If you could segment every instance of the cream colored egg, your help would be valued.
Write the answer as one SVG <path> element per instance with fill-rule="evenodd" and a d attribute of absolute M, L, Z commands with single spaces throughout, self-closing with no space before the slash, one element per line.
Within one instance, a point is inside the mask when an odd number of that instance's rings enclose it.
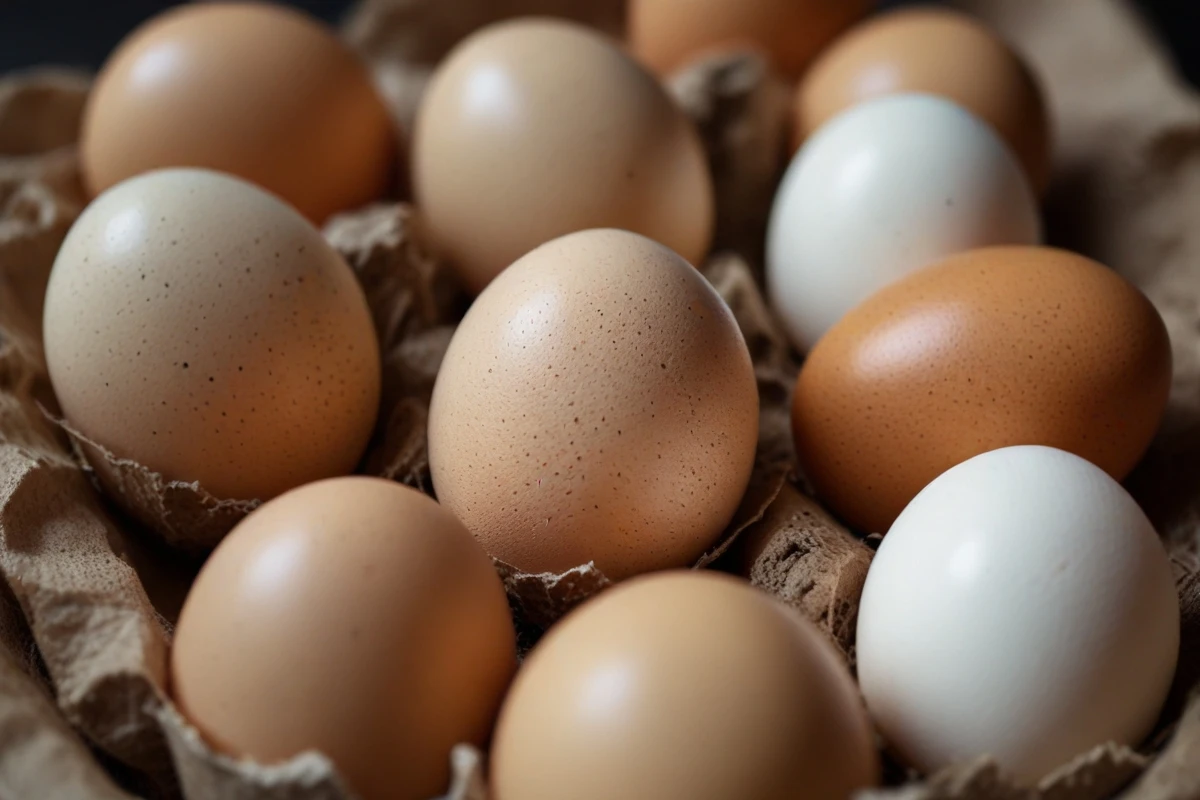
<path fill-rule="evenodd" d="M 44 318 L 45 351 L 51 380 L 65 416 L 73 426 L 118 457 L 132 459 L 172 480 L 196 481 L 217 497 L 265 500 L 299 484 L 352 471 L 363 451 L 376 418 L 380 387 L 378 346 L 366 300 L 350 268 L 300 214 L 273 196 L 241 180 L 207 170 L 173 169 L 147 173 L 118 184 L 95 200 L 72 227 L 56 259 L 48 285 Z"/>
<path fill-rule="evenodd" d="M 667 248 L 634 233 L 594 229 L 565 236 L 541 246 L 505 270 L 475 302 L 454 335 L 437 380 L 430 409 L 429 449 L 433 480 L 439 499 L 465 523 L 490 553 L 527 572 L 560 572 L 592 561 L 610 577 L 618 579 L 649 570 L 690 564 L 712 544 L 728 523 L 745 490 L 754 457 L 758 426 L 758 395 L 751 359 L 734 317 L 719 295 L 691 265 Z"/>

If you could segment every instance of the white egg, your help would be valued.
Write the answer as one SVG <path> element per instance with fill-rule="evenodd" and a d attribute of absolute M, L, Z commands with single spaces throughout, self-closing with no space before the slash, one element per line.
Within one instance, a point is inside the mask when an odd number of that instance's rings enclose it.
<path fill-rule="evenodd" d="M 887 284 L 919 268 L 954 253 L 986 245 L 1040 243 L 1041 231 L 1036 198 L 1016 157 L 988 125 L 954 103 L 932 96 L 902 93 L 856 105 L 823 125 L 794 157 L 774 199 L 767 237 L 766 275 L 769 298 L 794 345 L 805 352 L 847 311 Z"/>
<path fill-rule="evenodd" d="M 1016 446 L 988 452 L 953 467 L 929 484 L 905 509 L 884 538 L 867 577 L 857 629 L 858 673 L 863 694 L 880 732 L 898 755 L 924 772 L 989 753 L 1005 772 L 1030 785 L 1073 757 L 1107 741 L 1134 746 L 1152 729 L 1170 686 L 1179 649 L 1179 608 L 1168 558 L 1150 522 L 1129 494 L 1102 470 L 1073 454 L 1042 446 Z"/>

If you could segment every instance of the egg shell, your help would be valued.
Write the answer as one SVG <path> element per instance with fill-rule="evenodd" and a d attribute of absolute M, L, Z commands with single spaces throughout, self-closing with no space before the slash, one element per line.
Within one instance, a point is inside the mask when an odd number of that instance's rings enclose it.
<path fill-rule="evenodd" d="M 868 12 L 871 3 L 862 0 L 631 0 L 628 9 L 628 29 L 631 48 L 636 55 L 658 73 L 667 75 L 706 55 L 729 50 L 751 48 L 765 55 L 774 69 L 789 78 L 798 76 L 818 52 L 844 29 Z"/>
<path fill-rule="evenodd" d="M 653 798 L 657 800 L 724 800 L 728 798 L 842 798 L 878 782 L 879 768 L 871 730 L 850 674 L 827 640 L 795 611 L 733 577 L 711 572 L 673 572 L 637 578 L 593 599 L 555 626 L 526 660 L 502 709 L 492 752 L 492 789 L 496 800 L 608 800 L 612 798 Z"/>
<path fill-rule="evenodd" d="M 696 264 L 708 251 L 714 219 L 713 189 L 705 153 L 695 129 L 657 81 L 604 35 L 571 22 L 522 18 L 489 26 L 461 42 L 439 66 L 422 100 L 415 125 L 412 162 L 415 197 L 428 233 L 468 288 L 477 293 L 506 266 L 535 247 L 558 236 L 584 229 L 610 227 L 635 231 L 660 241 Z"/>
<path fill-rule="evenodd" d="M 483 747 L 516 664 L 515 638 L 504 590 L 489 560 L 458 520 L 429 497 L 392 481 L 348 476 L 307 485 L 267 503 L 240 523 L 211 555 L 188 595 L 177 626 L 171 658 L 171 693 L 185 716 L 221 751 L 269 765 L 312 748 L 326 754 L 363 800 L 379 798 L 425 800 L 448 790 L 451 747 L 464 742 Z"/>
<path fill-rule="evenodd" d="M 769 300 L 795 347 L 807 351 L 846 312 L 888 283 L 955 252 L 988 245 L 1040 243 L 1041 229 L 1036 200 L 1015 157 L 988 125 L 949 101 L 927 95 L 907 94 L 888 96 L 857 105 L 830 121 L 795 155 L 776 194 L 769 221 L 766 260 L 766 283 Z"/>
<path fill-rule="evenodd" d="M 955 256 L 888 287 L 851 312 L 818 343 L 801 370 L 793 399 L 792 424 L 799 460 L 824 502 L 845 520 L 863 530 L 885 532 L 906 504 L 930 481 L 954 465 L 980 453 L 1008 445 L 1041 444 L 1062 448 L 1091 460 L 1119 481 L 1135 466 L 1156 431 L 1165 408 L 1171 381 L 1171 349 L 1165 326 L 1150 301 L 1116 273 L 1083 256 L 1052 248 L 985 248 Z"/>
<path fill-rule="evenodd" d="M 1016 446 L 981 454 L 943 473 L 908 505 L 885 537 L 870 567 L 859 610 L 857 633 L 858 678 L 872 717 L 891 747 L 916 768 L 927 773 L 988 754 L 1008 775 L 1029 786 L 1075 757 L 1106 742 L 1135 747 L 1152 729 L 1169 689 L 1179 648 L 1179 607 L 1169 560 L 1150 522 L 1125 490 L 1098 467 L 1064 451 L 1038 446 Z"/>
<path fill-rule="evenodd" d="M 708 282 L 676 253 L 644 237 L 624 231 L 598 230 L 567 235 L 540 247 L 504 271 L 475 302 L 454 334 L 438 375 L 430 406 L 429 455 L 433 484 L 441 501 L 465 523 L 491 554 L 528 573 L 561 572 L 592 561 L 612 580 L 653 569 L 692 564 L 726 527 L 745 490 L 753 463 L 758 431 L 758 394 L 750 356 L 732 313 Z"/>
<path fill-rule="evenodd" d="M 349 267 L 302 216 L 273 196 L 239 179 L 206 170 L 172 169 L 143 174 L 113 187 L 90 204 L 67 234 L 50 274 L 44 310 L 44 343 L 49 374 L 62 411 L 73 426 L 119 458 L 131 459 L 173 481 L 198 482 L 217 498 L 266 499 L 303 483 L 352 471 L 374 427 L 380 395 L 380 359 L 373 323 L 362 291 Z M 104 481 L 103 459 L 92 459 Z"/>
<path fill-rule="evenodd" d="M 994 127 L 1020 160 L 1033 187 L 1040 193 L 1049 181 L 1051 161 L 1051 132 L 1046 105 L 1038 80 L 1019 55 L 996 33 L 968 14 L 944 8 L 912 8 L 898 10 L 867 20 L 841 37 L 814 62 L 798 87 L 794 111 L 794 139 L 796 146 L 831 118 L 858 102 L 884 95 L 905 92 L 931 93 L 954 101 Z"/>
<path fill-rule="evenodd" d="M 396 131 L 363 63 L 327 26 L 299 11 L 266 3 L 206 3 L 182 6 L 153 17 L 124 40 L 104 65 L 89 96 L 83 118 L 80 145 L 82 172 L 87 189 L 93 196 L 129 177 L 157 168 L 183 166 L 212 168 L 238 175 L 280 195 L 316 223 L 341 210 L 357 207 L 381 196 L 395 180 Z"/>

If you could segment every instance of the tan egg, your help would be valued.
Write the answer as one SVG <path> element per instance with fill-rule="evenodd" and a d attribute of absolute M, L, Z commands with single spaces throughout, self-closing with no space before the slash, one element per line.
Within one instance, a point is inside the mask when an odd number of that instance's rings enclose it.
<path fill-rule="evenodd" d="M 413 139 L 412 168 L 416 200 L 429 233 L 469 289 L 477 293 L 508 264 L 549 239 L 583 229 L 610 227 L 635 231 L 660 241 L 696 264 L 708 253 L 714 217 L 713 187 L 704 151 L 695 129 L 657 81 L 602 34 L 563 20 L 522 19 L 489 26 L 461 43 L 438 68 L 419 108 Z"/>
<path fill-rule="evenodd" d="M 208 167 L 241 176 L 281 196 L 318 224 L 337 211 L 360 206 L 380 196 L 394 182 L 395 130 L 366 68 L 334 32 L 313 18 L 284 6 L 261 3 L 203 3 L 176 8 L 154 17 L 127 37 L 104 65 L 88 99 L 81 134 L 81 163 L 86 186 L 93 196 L 129 177 L 156 168 L 181 166 Z"/>
<path fill-rule="evenodd" d="M 229 534 L 203 567 L 182 609 L 171 654 L 171 692 L 182 713 L 221 751 L 269 765 L 310 749 L 324 752 L 363 800 L 427 800 L 448 790 L 451 748 L 461 741 L 483 747 L 516 664 L 514 632 L 504 590 L 488 558 L 456 519 L 430 498 L 400 484 L 373 478 L 349 477 L 318 482 L 287 493 L 252 513 Z"/>
<path fill-rule="evenodd" d="M 844 29 L 866 14 L 872 4 L 866 0 L 631 0 L 628 9 L 628 31 L 632 49 L 638 58 L 660 74 L 667 75 L 702 57 L 721 51 L 749 48 L 758 50 L 767 56 L 773 67 L 787 77 L 797 77 L 817 53 Z"/>
<path fill-rule="evenodd" d="M 1044 445 L 1066 450 L 1091 461 L 1120 481 L 1142 457 L 1162 418 L 1171 383 L 1171 347 L 1163 321 L 1145 296 L 1114 272 L 1083 256 L 1046 247 L 999 247 L 969 251 L 922 270 L 883 289 L 842 318 L 813 348 L 798 377 L 792 408 L 793 435 L 801 464 L 826 505 L 850 524 L 866 531 L 884 532 L 914 496 L 942 472 L 978 454 L 1013 445 Z"/>
<path fill-rule="evenodd" d="M 1024 61 L 1000 36 L 969 15 L 954 10 L 935 8 L 914 8 L 894 11 L 867 21 L 847 33 L 822 54 L 805 75 L 795 98 L 795 147 L 817 128 L 850 106 L 871 98 L 889 94 L 920 92 L 942 96 L 966 108 L 992 126 L 1015 152 L 1036 192 L 1044 190 L 1050 175 L 1052 141 L 1047 109 L 1039 83 Z"/>
<path fill-rule="evenodd" d="M 731 311 L 699 272 L 672 251 L 635 233 L 597 229 L 569 235 L 543 245 L 504 271 L 473 304 L 451 341 L 434 388 L 429 418 L 429 459 L 436 493 L 493 555 L 526 572 L 561 572 L 592 561 L 612 579 L 694 562 L 725 529 L 745 490 L 754 458 L 758 425 L 757 387 L 748 351 Z"/>
<path fill-rule="evenodd" d="M 274 197 L 239 179 L 204 170 L 176 169 L 151 172 L 126 181 L 97 198 L 71 228 L 59 252 L 49 280 L 44 313 L 45 352 L 51 380 L 65 417 L 80 431 L 121 458 L 130 458 L 174 481 L 196 481 L 219 498 L 267 499 L 299 484 L 352 471 L 365 447 L 376 419 L 380 388 L 380 361 L 373 323 L 363 293 L 349 267 L 304 218 Z"/>
<path fill-rule="evenodd" d="M 610 800 L 614 798 L 653 798 L 657 800 L 708 800 L 749 799 L 842 800 L 878 782 L 879 766 L 869 722 L 850 674 L 828 641 L 795 611 L 738 579 L 718 573 L 695 571 L 644 576 L 602 594 L 562 620 L 535 648 L 520 670 L 501 712 L 491 756 L 494 800 Z"/>

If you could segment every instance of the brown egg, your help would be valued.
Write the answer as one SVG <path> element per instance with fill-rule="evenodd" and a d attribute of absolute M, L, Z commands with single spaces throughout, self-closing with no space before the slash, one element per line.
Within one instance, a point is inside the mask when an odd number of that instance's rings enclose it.
<path fill-rule="evenodd" d="M 808 70 L 796 94 L 794 140 L 795 147 L 826 121 L 852 105 L 873 97 L 900 92 L 922 92 L 947 97 L 992 125 L 1017 155 L 1036 191 L 1043 191 L 1048 181 L 1051 163 L 1051 134 L 1046 105 L 1037 79 L 1017 53 L 999 36 L 969 15 L 948 9 L 918 8 L 898 10 L 866 21 L 835 42 Z"/>
<path fill-rule="evenodd" d="M 142 174 L 113 188 L 91 203 L 70 230 L 58 254 L 49 280 L 44 311 L 45 353 L 51 381 L 64 414 L 77 429 L 119 457 L 134 460 L 172 480 L 197 482 L 219 498 L 266 499 L 308 481 L 351 472 L 364 450 L 376 419 L 380 388 L 380 361 L 373 323 L 363 293 L 349 267 L 307 220 L 275 197 L 239 179 L 206 170 L 171 169 Z"/>
<path fill-rule="evenodd" d="M 516 663 L 514 634 L 504 590 L 489 560 L 461 524 L 429 497 L 396 483 L 363 476 L 320 481 L 285 494 L 252 513 L 229 534 L 203 567 L 182 609 L 171 655 L 171 692 L 182 713 L 222 752 L 270 764 L 313 748 L 328 756 L 360 797 L 425 800 L 448 790 L 450 749 L 458 742 L 484 745 Z"/>
<path fill-rule="evenodd" d="M 695 130 L 658 82 L 602 34 L 563 20 L 523 19 L 492 25 L 463 41 L 438 68 L 419 108 L 414 133 L 412 163 L 415 196 L 428 232 L 470 291 L 477 292 L 513 261 L 549 239 L 583 229 L 610 227 L 639 232 L 669 246 L 696 264 L 707 254 L 713 226 L 713 191 L 705 153 Z"/>
<path fill-rule="evenodd" d="M 1139 291 L 1114 272 L 1083 256 L 1048 247 L 1000 247 L 964 252 L 884 288 L 841 319 L 813 348 L 798 378 L 792 408 L 793 435 L 802 466 L 826 504 L 850 524 L 866 531 L 885 532 L 899 513 L 924 486 L 947 469 L 980 453 L 1012 445 L 1047 445 L 1090 459 L 1119 481 L 1134 467 L 1153 437 L 1165 408 L 1171 380 L 1171 350 L 1165 327 L 1155 308 Z"/>
<path fill-rule="evenodd" d="M 592 561 L 612 579 L 694 562 L 726 527 L 747 485 L 757 444 L 758 390 L 747 348 L 730 310 L 699 272 L 672 251 L 642 236 L 622 231 L 594 230 L 569 235 L 545 244 L 506 269 L 475 302 L 454 335 L 437 378 L 429 417 L 429 460 L 437 496 L 477 536 L 489 553 L 529 573 L 561 572 Z"/>
<path fill-rule="evenodd" d="M 870 726 L 851 676 L 829 642 L 798 613 L 738 579 L 723 574 L 696 571 L 644 576 L 600 595 L 560 622 L 538 645 L 525 662 L 502 708 L 491 760 L 494 800 L 610 800 L 614 798 L 653 798 L 657 800 L 727 800 L 731 798 L 842 800 L 878 782 L 879 768 Z"/>
<path fill-rule="evenodd" d="M 789 78 L 799 75 L 817 53 L 843 30 L 865 14 L 872 4 L 866 0 L 631 0 L 628 9 L 628 30 L 632 49 L 637 56 L 659 74 L 669 74 L 699 58 L 720 51 L 748 48 L 759 50 L 769 59 L 773 67 Z"/>
<path fill-rule="evenodd" d="M 129 177 L 156 168 L 178 166 L 206 167 L 235 174 L 278 194 L 317 224 L 336 211 L 360 206 L 380 196 L 394 179 L 395 131 L 384 106 L 374 89 L 368 72 L 356 55 L 319 21 L 284 6 L 258 3 L 203 3 L 170 10 L 142 25 L 117 48 L 98 76 L 85 109 L 81 138 L 81 162 L 86 187 L 94 195 Z"/>

